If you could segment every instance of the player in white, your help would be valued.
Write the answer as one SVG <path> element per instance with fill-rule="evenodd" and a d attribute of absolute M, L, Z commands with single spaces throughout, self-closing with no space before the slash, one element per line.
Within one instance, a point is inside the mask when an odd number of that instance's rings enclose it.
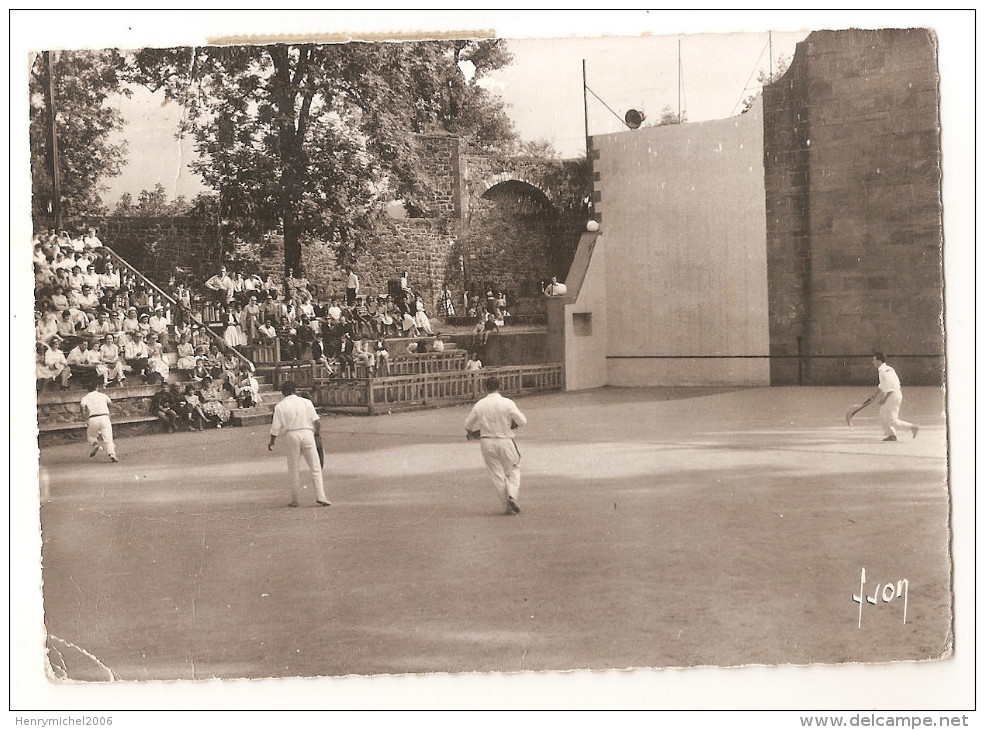
<path fill-rule="evenodd" d="M 885 436 L 884 441 L 897 441 L 897 429 L 903 429 L 910 430 L 915 439 L 919 429 L 917 425 L 900 420 L 899 414 L 903 398 L 900 381 L 894 369 L 887 364 L 885 354 L 881 352 L 875 352 L 872 358 L 873 365 L 877 368 L 879 375 L 879 386 L 871 398 L 879 398 L 880 410 L 880 422 L 883 428 Z"/>
<path fill-rule="evenodd" d="M 89 457 L 93 458 L 101 448 L 105 448 L 110 461 L 115 463 L 119 460 L 116 455 L 111 422 L 109 413 L 111 400 L 106 394 L 98 390 L 98 379 L 94 379 L 88 386 L 88 393 L 80 401 L 83 416 L 87 418 L 87 438 L 92 447 Z"/>
<path fill-rule="evenodd" d="M 291 500 L 288 506 L 297 507 L 301 483 L 300 464 L 302 458 L 306 461 L 311 473 L 316 495 L 316 505 L 321 506 L 330 506 L 324 491 L 322 472 L 318 452 L 318 444 L 320 440 L 320 426 L 319 417 L 311 401 L 296 395 L 296 384 L 291 381 L 285 381 L 281 389 L 284 399 L 275 406 L 268 445 L 268 450 L 272 451 L 276 438 L 283 435 L 287 443 L 287 458 L 290 480 Z"/>
<path fill-rule="evenodd" d="M 520 455 L 513 437 L 517 429 L 528 422 L 512 400 L 502 396 L 500 392 L 500 380 L 491 375 L 484 384 L 488 394 L 474 405 L 465 422 L 465 427 L 470 440 L 479 439 L 482 455 L 507 514 L 516 514 L 520 512 L 517 502 L 520 485 Z"/>

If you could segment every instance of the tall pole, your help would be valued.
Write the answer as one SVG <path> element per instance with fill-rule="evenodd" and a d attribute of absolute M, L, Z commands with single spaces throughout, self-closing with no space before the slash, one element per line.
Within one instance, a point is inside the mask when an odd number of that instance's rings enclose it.
<path fill-rule="evenodd" d="M 587 103 L 587 86 L 586 63 L 584 58 L 583 60 L 583 96 L 584 116 L 585 136 L 586 160 L 590 160 L 590 151 L 588 122 Z"/>
<path fill-rule="evenodd" d="M 684 123 L 681 117 L 682 114 L 681 87 L 681 42 L 679 38 L 678 45 L 678 124 Z"/>
<path fill-rule="evenodd" d="M 52 212 L 56 231 L 62 228 L 61 192 L 58 141 L 56 123 L 55 90 L 54 72 L 51 51 L 43 52 L 48 79 L 45 89 L 46 104 L 48 111 L 48 128 L 50 143 L 50 160 L 52 180 Z"/>
<path fill-rule="evenodd" d="M 769 69 L 770 67 L 769 76 L 769 82 L 772 82 L 773 76 L 773 62 L 772 39 L 772 34 L 770 30 L 768 37 L 769 43 Z"/>

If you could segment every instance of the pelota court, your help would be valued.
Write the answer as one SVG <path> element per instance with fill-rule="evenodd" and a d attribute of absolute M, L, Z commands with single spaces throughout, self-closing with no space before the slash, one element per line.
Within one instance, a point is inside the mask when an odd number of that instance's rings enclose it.
<path fill-rule="evenodd" d="M 266 452 L 267 428 L 244 428 L 120 439 L 115 466 L 82 443 L 46 448 L 41 456 L 44 603 L 52 677 L 94 681 L 316 676 L 829 663 L 933 659 L 949 655 L 952 619 L 946 437 L 943 394 L 936 388 L 908 388 L 901 416 L 922 425 L 918 438 L 883 444 L 874 406 L 856 416 L 854 432 L 844 424 L 844 411 L 871 389 L 831 388 L 611 388 L 517 399 L 530 422 L 517 440 L 524 459 L 519 516 L 503 516 L 476 445 L 464 439 L 465 406 L 365 418 L 325 416 L 326 488 L 333 507 L 316 509 L 310 488 L 300 509 L 289 509 L 283 451 Z"/>

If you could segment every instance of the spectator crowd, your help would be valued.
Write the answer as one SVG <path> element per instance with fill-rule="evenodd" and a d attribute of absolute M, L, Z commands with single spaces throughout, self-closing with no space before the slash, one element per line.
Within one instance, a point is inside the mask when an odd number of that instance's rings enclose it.
<path fill-rule="evenodd" d="M 168 429 L 221 427 L 230 417 L 230 408 L 258 405 L 261 401 L 256 379 L 237 352 L 241 347 L 252 353 L 278 344 L 281 361 L 322 363 L 333 376 L 389 374 L 391 357 L 385 340 L 398 337 L 411 339 L 408 354 L 444 349 L 422 295 L 415 291 L 407 270 L 392 281 L 386 293 L 363 293 L 356 270 L 345 270 L 345 292 L 325 299 L 316 296 L 307 280 L 294 274 L 282 282 L 276 277 L 230 270 L 223 266 L 198 287 L 172 277 L 165 292 L 116 259 L 100 240 L 94 227 L 73 237 L 66 231 L 42 230 L 32 238 L 35 290 L 36 377 L 38 394 L 47 388 L 68 389 L 73 381 L 83 386 L 94 380 L 105 386 L 161 383 L 154 410 Z M 477 322 L 471 350 L 479 350 L 509 317 L 505 294 L 488 290 L 484 301 L 477 296 L 465 296 L 466 313 Z M 452 293 L 446 284 L 438 293 L 432 307 L 442 318 L 456 315 Z M 482 366 L 474 351 L 467 366 L 471 370 Z"/>

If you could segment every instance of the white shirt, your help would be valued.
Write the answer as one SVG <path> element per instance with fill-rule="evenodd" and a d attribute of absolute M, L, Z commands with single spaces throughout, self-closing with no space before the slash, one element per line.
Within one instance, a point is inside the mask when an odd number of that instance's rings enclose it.
<path fill-rule="evenodd" d="M 901 386 L 900 381 L 894 369 L 884 362 L 878 367 L 879 379 L 878 389 L 884 393 L 901 392 Z"/>
<path fill-rule="evenodd" d="M 292 393 L 275 406 L 270 434 L 276 437 L 293 430 L 314 430 L 314 425 L 319 418 L 312 401 Z"/>
<path fill-rule="evenodd" d="M 103 415 L 108 416 L 111 400 L 105 393 L 95 390 L 87 393 L 80 401 L 80 405 L 88 417 Z"/>
<path fill-rule="evenodd" d="M 81 366 L 90 366 L 98 364 L 100 361 L 99 353 L 91 349 L 84 350 L 80 347 L 74 347 L 67 357 L 67 364 Z"/>
<path fill-rule="evenodd" d="M 512 423 L 519 427 L 524 425 L 528 422 L 513 401 L 496 391 L 489 394 L 475 404 L 465 422 L 465 428 L 469 431 L 480 430 L 482 438 L 512 438 L 515 434 Z"/>

